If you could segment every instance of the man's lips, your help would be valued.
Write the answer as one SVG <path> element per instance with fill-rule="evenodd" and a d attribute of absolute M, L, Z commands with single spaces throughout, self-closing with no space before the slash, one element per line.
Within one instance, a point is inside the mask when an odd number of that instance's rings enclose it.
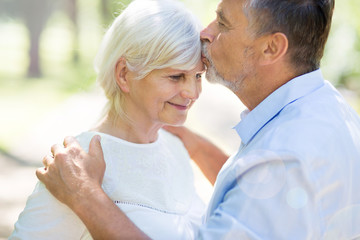
<path fill-rule="evenodd" d="M 209 61 L 203 54 L 201 57 L 202 62 L 206 65 L 207 68 L 209 65 Z"/>

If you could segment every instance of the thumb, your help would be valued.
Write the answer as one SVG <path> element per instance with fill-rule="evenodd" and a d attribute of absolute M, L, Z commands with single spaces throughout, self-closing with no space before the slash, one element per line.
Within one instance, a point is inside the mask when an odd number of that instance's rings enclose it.
<path fill-rule="evenodd" d="M 88 154 L 96 158 L 96 159 L 100 159 L 103 160 L 103 152 L 100 141 L 101 139 L 102 138 L 98 135 L 95 135 L 91 140 L 89 146 L 89 150 Z"/>
<path fill-rule="evenodd" d="M 44 167 L 43 167 L 36 169 L 36 175 L 38 179 L 42 182 L 44 182 L 46 170 Z"/>

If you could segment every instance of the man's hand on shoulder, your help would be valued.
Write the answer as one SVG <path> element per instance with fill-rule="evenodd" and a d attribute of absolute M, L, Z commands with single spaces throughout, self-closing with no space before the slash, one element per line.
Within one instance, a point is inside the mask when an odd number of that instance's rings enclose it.
<path fill-rule="evenodd" d="M 58 144 L 51 146 L 52 157 L 51 155 L 45 156 L 43 160 L 44 168 L 37 169 L 36 174 L 39 180 L 43 182 L 51 193 L 60 201 L 73 208 L 75 203 L 80 200 L 101 189 L 101 186 L 105 170 L 105 164 L 102 150 L 100 142 L 100 136 L 96 135 L 92 139 L 89 146 L 89 152 L 87 153 L 83 150 L 74 137 L 65 137 L 63 145 Z"/>

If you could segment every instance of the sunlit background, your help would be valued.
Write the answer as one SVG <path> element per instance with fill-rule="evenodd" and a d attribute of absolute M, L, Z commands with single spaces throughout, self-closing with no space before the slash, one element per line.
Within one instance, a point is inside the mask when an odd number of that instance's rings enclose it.
<path fill-rule="evenodd" d="M 130 1 L 98 0 L 0 0 L 0 217 L 0 239 L 6 239 L 11 232 L 18 215 L 24 206 L 26 198 L 31 192 L 36 181 L 34 173 L 37 166 L 41 166 L 42 157 L 47 153 L 51 145 L 62 140 L 65 135 L 74 135 L 91 127 L 97 120 L 105 100 L 96 84 L 92 63 L 103 34 L 109 24 Z M 337 0 L 333 24 L 322 65 L 323 75 L 341 91 L 352 106 L 360 113 L 359 97 L 360 91 L 360 0 Z M 236 149 L 240 141 L 232 128 L 239 120 L 239 114 L 244 108 L 234 95 L 222 86 L 209 84 L 204 81 L 202 95 L 188 117 L 187 126 L 213 140 L 229 154 Z M 214 18 L 218 0 L 184 0 L 185 5 L 193 11 L 205 26 Z M 205 201 L 211 193 L 211 186 L 199 175 L 196 183 Z"/>

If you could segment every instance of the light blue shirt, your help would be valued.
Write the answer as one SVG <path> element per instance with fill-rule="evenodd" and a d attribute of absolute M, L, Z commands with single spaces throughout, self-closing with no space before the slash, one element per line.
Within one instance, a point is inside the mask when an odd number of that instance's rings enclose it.
<path fill-rule="evenodd" d="M 360 118 L 333 86 L 322 78 L 321 70 L 318 70 L 293 79 L 275 91 L 250 112 L 244 111 L 240 122 L 235 128 L 242 141 L 239 151 L 229 158 L 218 175 L 213 196 L 210 202 L 204 225 L 199 230 L 199 239 L 337 239 L 353 239 L 360 236 Z"/>

